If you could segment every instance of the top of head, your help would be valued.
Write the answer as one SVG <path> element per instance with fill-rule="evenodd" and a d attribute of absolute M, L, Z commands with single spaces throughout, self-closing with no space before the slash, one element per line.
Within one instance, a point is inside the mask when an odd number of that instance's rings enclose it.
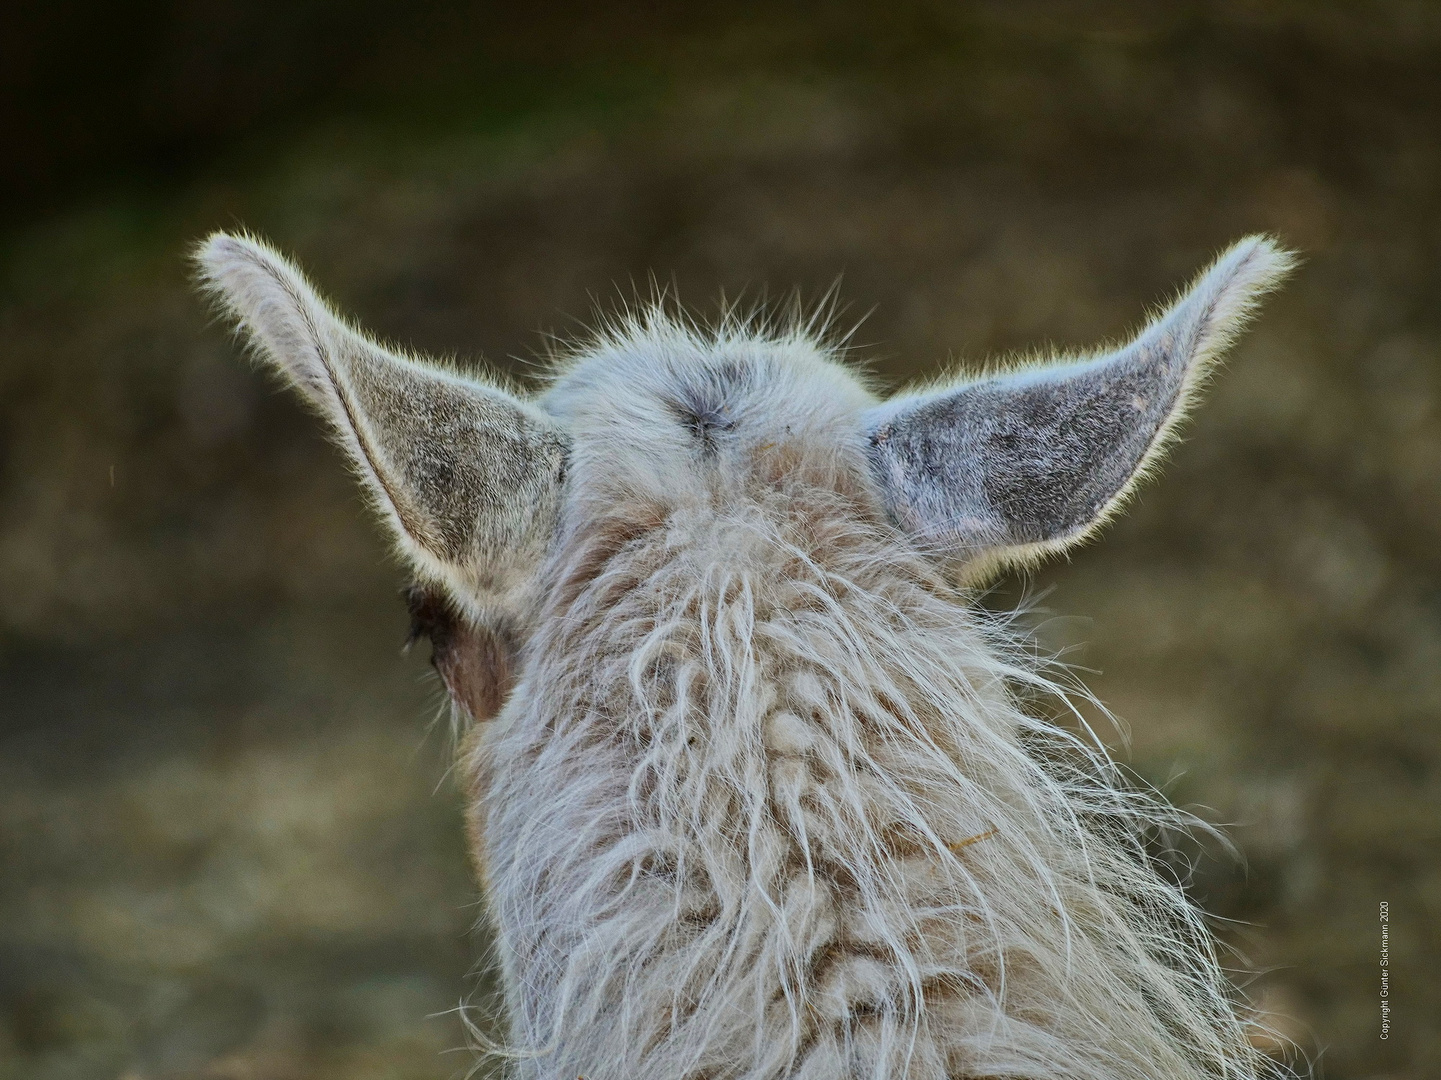
<path fill-rule="evenodd" d="M 1262 236 L 1239 241 L 1129 344 L 1111 352 L 1024 366 L 990 377 L 943 382 L 882 401 L 826 347 L 802 330 L 762 333 L 738 321 L 704 333 L 654 310 L 620 322 L 559 366 L 547 390 L 534 398 L 384 349 L 335 316 L 289 263 L 258 240 L 216 233 L 196 253 L 204 281 L 250 334 L 259 351 L 327 417 L 377 506 L 422 575 L 445 585 L 477 619 L 513 619 L 534 600 L 537 568 L 569 516 L 609 512 L 637 500 L 666 511 L 685 505 L 720 506 L 762 486 L 803 482 L 833 486 L 871 508 L 897 535 L 976 576 L 1002 564 L 1036 558 L 1081 540 L 1113 513 L 1160 453 L 1204 377 L 1249 316 L 1256 300 L 1289 272 L 1292 257 Z"/>
<path fill-rule="evenodd" d="M 775 476 L 781 464 L 791 474 L 832 475 L 846 466 L 864 469 L 862 414 L 878 402 L 858 375 L 838 362 L 831 350 L 802 332 L 761 333 L 739 321 L 707 333 L 653 308 L 605 333 L 562 364 L 537 402 L 571 437 L 571 467 L 577 494 L 607 502 L 629 499 L 670 506 L 740 494 L 751 480 Z"/>

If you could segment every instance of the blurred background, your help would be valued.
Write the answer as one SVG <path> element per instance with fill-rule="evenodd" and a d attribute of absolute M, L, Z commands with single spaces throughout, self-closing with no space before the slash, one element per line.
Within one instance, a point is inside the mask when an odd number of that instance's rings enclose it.
<path fill-rule="evenodd" d="M 422 648 L 404 656 L 403 575 L 316 422 L 248 367 L 187 282 L 186 249 L 211 228 L 246 225 L 295 254 L 343 308 L 384 337 L 525 372 L 549 333 L 568 334 L 654 275 L 704 312 L 724 290 L 819 296 L 839 275 L 862 358 L 890 382 L 1038 344 L 1086 345 L 1123 335 L 1230 239 L 1269 229 L 1305 254 L 1305 266 L 1241 343 L 1163 474 L 1099 542 L 994 598 L 1047 589 L 1047 639 L 1066 646 L 1131 732 L 1128 760 L 1175 800 L 1229 826 L 1241 858 L 1198 849 L 1194 889 L 1249 967 L 1248 991 L 1331 1080 L 1441 1077 L 1441 30 L 1441 6 L 1427 2 L 929 0 L 515 5 L 438 0 L 8 0 L 0 20 L 0 1078 L 451 1078 L 471 1065 L 454 1007 L 488 985 L 437 687 Z M 1380 904 L 1390 909 L 1392 1029 L 1380 1040 Z"/>

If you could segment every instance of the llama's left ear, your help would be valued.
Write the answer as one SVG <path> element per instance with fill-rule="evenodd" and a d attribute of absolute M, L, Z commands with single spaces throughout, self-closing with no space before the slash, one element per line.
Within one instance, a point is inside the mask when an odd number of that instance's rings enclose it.
<path fill-rule="evenodd" d="M 251 335 L 259 351 L 330 424 L 372 500 L 423 580 L 446 586 L 458 603 L 483 622 L 505 621 L 521 609 L 557 524 L 570 438 L 551 417 L 506 391 L 385 349 L 337 317 L 293 266 L 271 248 L 253 238 L 216 233 L 196 253 L 203 280 Z"/>
<path fill-rule="evenodd" d="M 1292 256 L 1264 237 L 1250 237 L 1230 247 L 1181 299 L 1147 327 L 1132 343 L 1109 355 L 1028 368 L 946 389 L 892 400 L 870 411 L 864 418 L 870 458 L 890 514 L 922 546 L 943 555 L 988 565 L 1040 556 L 1078 542 L 1108 517 L 1161 455 L 1172 432 L 1208 372 L 1248 320 L 1260 296 L 1275 287 L 1294 265 Z"/>

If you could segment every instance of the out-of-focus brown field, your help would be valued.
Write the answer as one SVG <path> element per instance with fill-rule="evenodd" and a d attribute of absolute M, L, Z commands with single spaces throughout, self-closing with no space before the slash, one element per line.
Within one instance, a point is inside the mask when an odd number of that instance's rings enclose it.
<path fill-rule="evenodd" d="M 459 1077 L 472 1063 L 454 1007 L 488 985 L 438 689 L 421 650 L 404 656 L 403 574 L 317 423 L 248 366 L 187 281 L 186 248 L 211 228 L 246 225 L 294 253 L 343 307 L 386 338 L 528 375 L 550 332 L 564 335 L 658 279 L 703 313 L 725 292 L 818 298 L 839 276 L 859 358 L 891 383 L 1039 345 L 1086 346 L 1124 335 L 1230 239 L 1271 230 L 1304 254 L 1304 267 L 1233 354 L 1166 469 L 1098 543 L 989 598 L 996 605 L 1045 589 L 1042 640 L 1065 648 L 1131 732 L 1127 760 L 1174 799 L 1229 827 L 1240 857 L 1197 845 L 1194 890 L 1249 968 L 1248 990 L 1328 1080 L 1441 1076 L 1441 7 L 1427 2 L 796 3 L 588 8 L 576 3 L 529 15 L 442 1 L 41 5 L 25 1 L 0 19 L 0 129 L 8 145 L 0 247 L 0 1079 Z M 1379 909 L 1389 904 L 1391 1028 L 1381 1039 Z"/>

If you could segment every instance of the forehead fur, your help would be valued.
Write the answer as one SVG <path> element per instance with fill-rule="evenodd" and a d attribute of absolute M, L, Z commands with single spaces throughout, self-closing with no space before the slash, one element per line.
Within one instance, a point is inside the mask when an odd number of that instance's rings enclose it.
<path fill-rule="evenodd" d="M 574 439 L 573 468 L 607 487 L 621 478 L 659 495 L 677 495 L 695 483 L 746 474 L 746 464 L 759 453 L 775 448 L 817 459 L 856 452 L 863 438 L 859 415 L 878 401 L 860 374 L 841 362 L 839 349 L 806 324 L 776 327 L 737 317 L 705 329 L 654 307 L 611 325 L 560 361 L 551 385 L 538 404 L 561 423 Z"/>

